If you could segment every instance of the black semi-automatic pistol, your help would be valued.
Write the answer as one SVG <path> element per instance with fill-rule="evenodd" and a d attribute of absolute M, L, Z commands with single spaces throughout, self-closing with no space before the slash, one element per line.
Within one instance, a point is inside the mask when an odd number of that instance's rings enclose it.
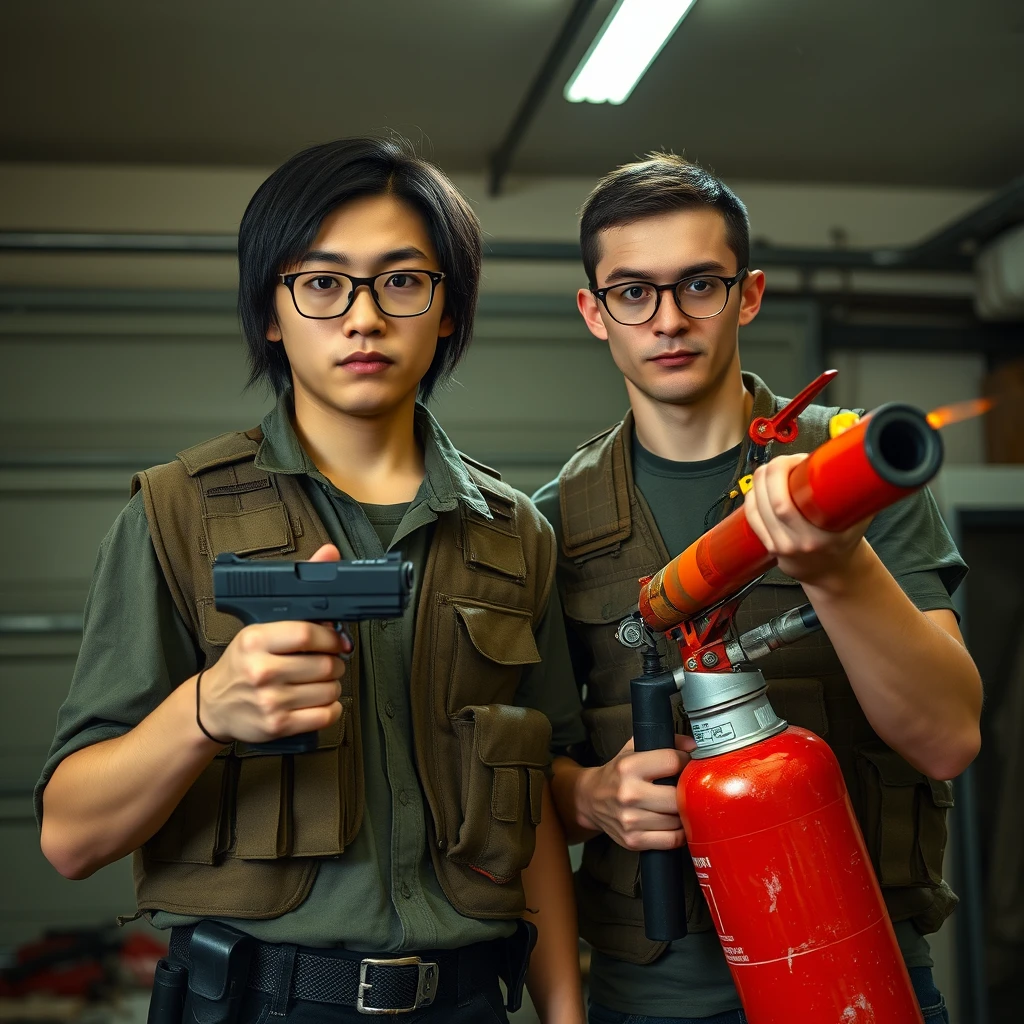
<path fill-rule="evenodd" d="M 414 587 L 414 566 L 397 552 L 390 552 L 382 559 L 315 562 L 245 560 L 232 553 L 218 553 L 213 568 L 215 608 L 241 619 L 244 625 L 291 620 L 333 622 L 338 632 L 345 633 L 344 624 L 371 619 L 387 620 L 400 618 L 409 604 Z M 317 748 L 317 733 L 309 732 L 251 746 L 269 754 L 304 753 Z"/>

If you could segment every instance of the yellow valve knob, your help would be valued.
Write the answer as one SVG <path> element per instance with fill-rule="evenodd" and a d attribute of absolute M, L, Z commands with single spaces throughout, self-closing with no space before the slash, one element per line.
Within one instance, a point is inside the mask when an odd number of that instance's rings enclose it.
<path fill-rule="evenodd" d="M 859 421 L 860 417 L 857 413 L 850 411 L 842 411 L 831 418 L 829 424 L 829 432 L 830 438 L 834 438 L 838 436 L 856 425 Z"/>

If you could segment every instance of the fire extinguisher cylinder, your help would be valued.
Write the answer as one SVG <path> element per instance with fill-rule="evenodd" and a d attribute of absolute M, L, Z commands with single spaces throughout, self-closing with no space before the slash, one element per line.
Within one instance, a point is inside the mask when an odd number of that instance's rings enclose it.
<path fill-rule="evenodd" d="M 757 669 L 731 673 L 685 673 L 681 693 L 698 747 L 680 779 L 676 797 L 696 874 L 749 1024 L 922 1024 L 922 1016 L 835 756 L 822 738 L 778 719 L 767 698 L 765 681 Z"/>

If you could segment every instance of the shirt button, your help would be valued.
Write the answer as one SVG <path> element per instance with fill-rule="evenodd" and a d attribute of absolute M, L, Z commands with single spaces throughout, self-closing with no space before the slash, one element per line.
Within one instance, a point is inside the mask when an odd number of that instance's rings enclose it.
<path fill-rule="evenodd" d="M 403 789 L 399 791 L 398 797 L 400 802 L 403 806 L 407 806 L 409 802 L 409 796 L 406 790 Z"/>
<path fill-rule="evenodd" d="M 401 887 L 401 893 L 404 898 L 411 898 L 411 890 L 407 882 L 402 882 Z"/>
<path fill-rule="evenodd" d="M 395 714 L 395 708 L 392 702 L 390 700 L 386 702 L 384 710 L 386 714 L 389 718 L 393 718 Z"/>

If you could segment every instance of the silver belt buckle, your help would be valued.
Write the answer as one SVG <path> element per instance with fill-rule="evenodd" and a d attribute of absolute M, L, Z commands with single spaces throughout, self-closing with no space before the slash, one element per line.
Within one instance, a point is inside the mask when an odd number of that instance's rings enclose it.
<path fill-rule="evenodd" d="M 393 959 L 381 959 L 365 958 L 360 963 L 359 983 L 356 1004 L 357 1012 L 364 1014 L 380 1014 L 395 1015 L 411 1012 L 421 1007 L 432 1004 L 436 995 L 439 975 L 438 964 L 434 962 L 423 962 L 419 956 Z M 367 971 L 370 966 L 388 966 L 393 967 L 416 966 L 418 971 L 416 991 L 413 1004 L 407 1007 L 393 1008 L 381 1008 L 366 1006 L 364 1000 L 367 993 L 373 986 L 367 979 Z"/>

